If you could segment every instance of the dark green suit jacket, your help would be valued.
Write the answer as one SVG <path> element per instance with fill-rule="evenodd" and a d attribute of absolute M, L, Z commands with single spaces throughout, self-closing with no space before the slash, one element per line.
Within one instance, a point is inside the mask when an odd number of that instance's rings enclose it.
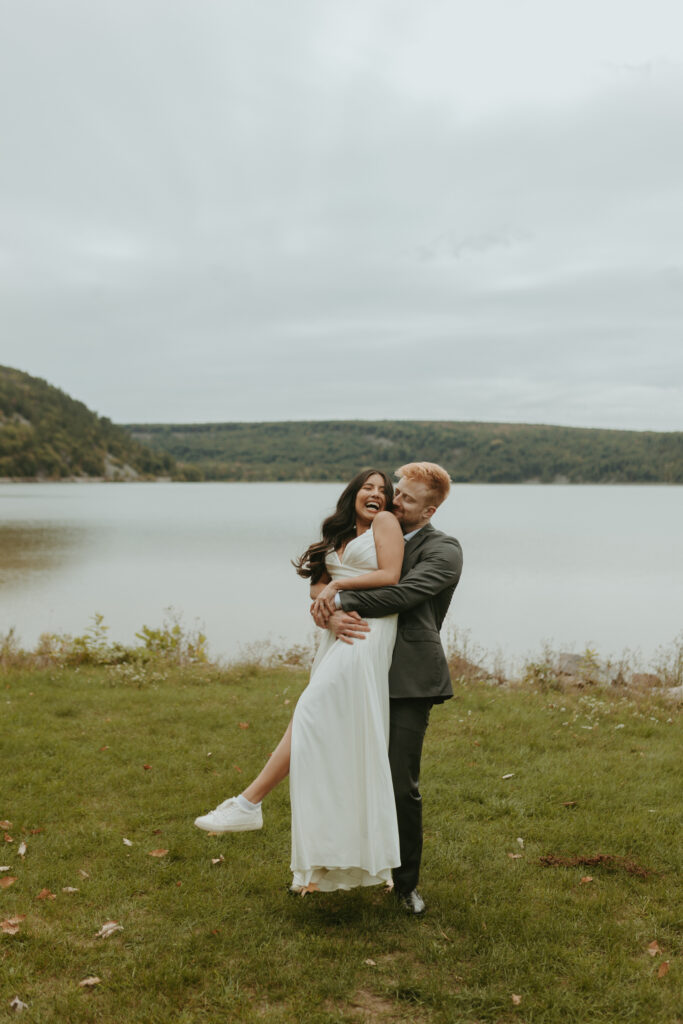
<path fill-rule="evenodd" d="M 339 596 L 344 611 L 356 611 L 369 618 L 398 613 L 398 628 L 389 677 L 389 691 L 392 698 L 428 698 L 438 703 L 453 695 L 449 671 L 439 632 L 462 571 L 462 550 L 458 541 L 428 524 L 406 543 L 400 582 L 394 585 L 365 591 L 342 591 Z"/>

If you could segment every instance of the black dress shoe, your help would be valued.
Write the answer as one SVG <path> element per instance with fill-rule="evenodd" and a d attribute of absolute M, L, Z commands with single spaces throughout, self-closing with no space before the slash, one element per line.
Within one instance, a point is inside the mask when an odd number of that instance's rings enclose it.
<path fill-rule="evenodd" d="M 407 894 L 395 889 L 396 897 L 404 910 L 412 916 L 422 916 L 426 910 L 426 906 L 424 901 L 416 889 L 414 889 Z"/>

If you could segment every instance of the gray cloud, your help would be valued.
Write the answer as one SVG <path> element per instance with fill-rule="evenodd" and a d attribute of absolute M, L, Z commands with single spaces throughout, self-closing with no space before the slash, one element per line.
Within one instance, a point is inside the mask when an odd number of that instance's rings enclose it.
<path fill-rule="evenodd" d="M 100 4 L 36 0 L 8 11 L 0 44 L 0 295 L 4 324 L 0 360 L 44 376 L 118 421 L 376 417 L 506 419 L 680 430 L 682 401 L 683 148 L 679 128 L 683 86 L 683 17 L 676 6 L 576 2 L 571 19 L 555 28 L 539 2 L 525 2 L 513 20 L 503 0 L 488 0 L 478 12 L 429 0 L 417 15 L 409 4 L 374 1 L 344 5 L 296 0 L 287 5 L 195 2 Z M 505 40 L 505 49 L 487 31 L 494 17 Z"/>

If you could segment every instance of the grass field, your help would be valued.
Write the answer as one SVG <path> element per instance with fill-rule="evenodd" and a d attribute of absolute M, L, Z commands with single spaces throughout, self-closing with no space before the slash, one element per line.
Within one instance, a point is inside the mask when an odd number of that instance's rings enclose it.
<path fill-rule="evenodd" d="M 319 1022 L 577 1022 L 680 1022 L 683 1018 L 681 936 L 681 750 L 680 717 L 672 704 L 654 695 L 626 696 L 594 689 L 561 692 L 474 685 L 457 687 L 455 699 L 433 712 L 423 763 L 425 846 L 421 890 L 429 909 L 423 920 L 404 918 L 390 894 L 377 889 L 301 897 L 289 896 L 289 804 L 286 784 L 269 797 L 263 832 L 213 837 L 192 827 L 193 817 L 243 787 L 274 747 L 306 682 L 306 672 L 284 668 L 173 666 L 160 659 L 149 664 L 9 669 L 0 676 L 3 696 L 0 814 L 3 832 L 0 879 L 0 1020 L 15 1016 L 9 1004 L 16 996 L 28 1005 L 19 1018 L 28 1022 Z M 549 866 L 540 859 L 548 854 L 582 863 Z M 123 926 L 105 939 L 96 934 L 107 920 Z M 90 987 L 78 984 L 91 976 L 101 980 Z"/>

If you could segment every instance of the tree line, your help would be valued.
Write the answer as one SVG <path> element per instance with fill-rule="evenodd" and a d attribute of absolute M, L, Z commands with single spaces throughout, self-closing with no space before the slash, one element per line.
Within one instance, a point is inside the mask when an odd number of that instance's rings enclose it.
<path fill-rule="evenodd" d="M 303 422 L 179 424 L 136 424 L 127 426 L 135 439 L 184 463 L 194 465 L 207 480 L 344 480 L 365 465 L 392 470 L 408 461 L 425 460 L 441 463 L 456 482 L 520 483 L 526 481 L 588 483 L 683 483 L 683 432 L 665 433 L 536 425 L 446 421 L 317 421 Z"/>
<path fill-rule="evenodd" d="M 362 467 L 373 466 L 391 471 L 407 461 L 426 460 L 442 463 L 456 482 L 520 483 L 528 481 L 586 483 L 683 483 L 683 432 L 666 433 L 455 421 L 340 421 L 116 425 L 42 379 L 0 365 L 0 477 L 38 479 L 86 477 L 198 480 L 268 481 L 345 480 Z"/>

